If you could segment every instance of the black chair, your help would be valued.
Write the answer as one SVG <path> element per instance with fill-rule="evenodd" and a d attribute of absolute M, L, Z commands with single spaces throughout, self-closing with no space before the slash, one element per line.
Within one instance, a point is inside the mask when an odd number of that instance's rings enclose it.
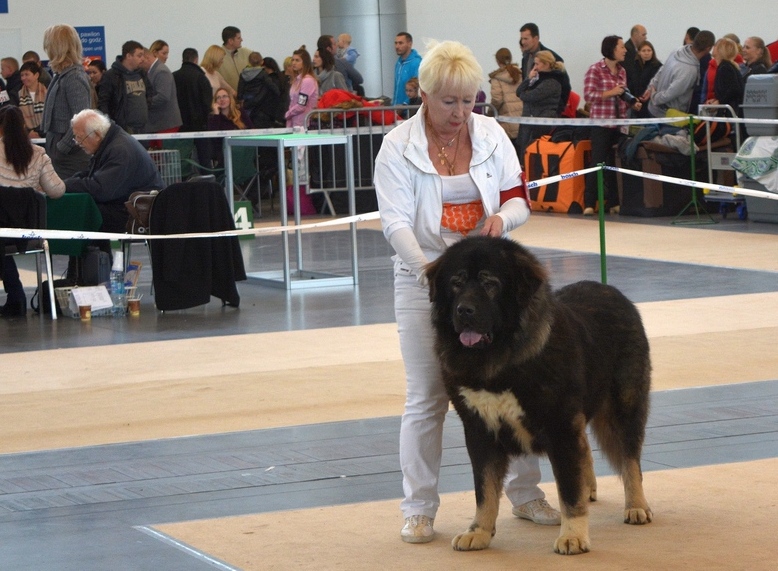
<path fill-rule="evenodd" d="M 47 229 L 46 197 L 32 188 L 0 187 L 0 227 L 8 228 Z M 43 285 L 41 255 L 45 263 L 52 319 L 57 319 L 56 303 L 54 290 L 51 259 L 48 240 L 44 238 L 31 238 L 29 239 L 2 239 L 3 251 L 3 256 L 12 256 L 32 254 L 36 254 L 36 268 L 38 291 L 41 292 Z"/>

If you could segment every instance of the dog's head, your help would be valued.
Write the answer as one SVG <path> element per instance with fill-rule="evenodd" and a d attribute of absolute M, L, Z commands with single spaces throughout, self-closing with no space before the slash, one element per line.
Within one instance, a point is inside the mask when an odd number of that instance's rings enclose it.
<path fill-rule="evenodd" d="M 545 269 L 536 258 L 516 242 L 501 238 L 475 237 L 465 239 L 447 249 L 441 257 L 427 266 L 426 272 L 430 285 L 430 298 L 433 304 L 432 319 L 440 343 L 450 348 L 455 340 L 460 348 L 485 350 L 516 345 L 518 331 L 526 325 L 532 305 L 536 303 L 539 290 L 549 291 Z"/>

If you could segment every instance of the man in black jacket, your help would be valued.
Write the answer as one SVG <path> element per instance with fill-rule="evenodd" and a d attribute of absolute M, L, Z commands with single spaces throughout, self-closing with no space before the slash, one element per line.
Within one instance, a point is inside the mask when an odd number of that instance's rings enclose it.
<path fill-rule="evenodd" d="M 19 105 L 19 93 L 22 87 L 23 87 L 20 74 L 18 61 L 12 57 L 6 57 L 0 60 L 0 68 L 2 76 L 5 81 L 5 88 L 8 93 L 10 100 L 13 105 Z"/>
<path fill-rule="evenodd" d="M 522 62 L 521 66 L 522 72 L 524 78 L 528 77 L 530 72 L 534 66 L 534 55 L 539 51 L 548 51 L 552 53 L 556 61 L 565 61 L 555 52 L 542 44 L 539 37 L 539 29 L 537 25 L 533 23 L 526 23 L 520 29 L 520 46 L 522 53 Z"/>
<path fill-rule="evenodd" d="M 535 54 L 540 51 L 547 51 L 551 53 L 557 62 L 564 62 L 563 58 L 540 42 L 538 26 L 534 23 L 526 23 L 520 29 L 520 46 L 522 53 L 522 64 L 521 66 L 523 77 L 527 78 L 534 65 Z M 562 91 L 559 104 L 556 115 L 561 116 L 567 105 L 568 100 L 571 90 L 571 86 L 566 69 L 562 81 Z"/>
<path fill-rule="evenodd" d="M 181 68 L 173 73 L 176 86 L 178 103 L 181 115 L 182 123 L 180 131 L 185 132 L 205 131 L 207 127 L 207 117 L 211 110 L 212 88 L 203 70 L 199 65 L 199 54 L 195 48 L 187 48 L 183 50 Z M 210 155 L 209 144 L 209 139 L 195 139 L 194 143 L 199 161 Z"/>
<path fill-rule="evenodd" d="M 259 52 L 252 52 L 249 56 L 249 65 L 241 71 L 238 84 L 237 99 L 241 103 L 244 110 L 248 112 L 253 124 L 254 128 L 271 128 L 283 126 L 276 123 L 276 119 L 279 115 L 279 107 L 281 103 L 281 95 L 277 84 L 272 81 L 263 67 L 264 60 Z"/>
<path fill-rule="evenodd" d="M 198 65 L 199 59 L 197 50 L 193 48 L 187 48 L 183 51 L 181 68 L 172 73 L 176 85 L 178 102 L 182 120 L 181 131 L 193 132 L 206 130 L 207 124 L 207 117 L 211 110 L 212 89 L 203 69 Z"/>
<path fill-rule="evenodd" d="M 149 154 L 140 143 L 99 111 L 87 109 L 76 114 L 71 122 L 75 142 L 88 154 L 92 156 L 88 170 L 80 172 L 65 180 L 66 192 L 85 192 L 93 197 L 103 217 L 103 224 L 99 230 L 109 232 L 124 232 L 128 217 L 128 213 L 124 204 L 135 190 L 161 189 L 163 187 L 160 175 Z"/>
<path fill-rule="evenodd" d="M 122 128 L 130 134 L 144 132 L 144 128 L 148 121 L 148 109 L 153 92 L 147 76 L 141 67 L 144 57 L 144 47 L 138 42 L 133 40 L 123 43 L 121 56 L 117 56 L 116 60 L 108 70 L 104 73 L 99 85 L 98 96 L 98 109 L 112 119 Z"/>

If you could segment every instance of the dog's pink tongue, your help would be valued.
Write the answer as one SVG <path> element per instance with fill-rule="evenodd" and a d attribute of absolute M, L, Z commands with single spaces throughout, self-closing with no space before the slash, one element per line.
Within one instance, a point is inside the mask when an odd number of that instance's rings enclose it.
<path fill-rule="evenodd" d="M 467 329 L 463 330 L 459 337 L 462 344 L 468 347 L 474 346 L 483 339 L 483 334 Z"/>

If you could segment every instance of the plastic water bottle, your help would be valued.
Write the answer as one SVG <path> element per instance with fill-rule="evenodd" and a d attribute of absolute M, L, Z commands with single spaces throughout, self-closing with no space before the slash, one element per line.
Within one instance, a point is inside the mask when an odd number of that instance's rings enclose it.
<path fill-rule="evenodd" d="M 126 312 L 127 302 L 125 286 L 124 282 L 125 278 L 123 255 L 122 251 L 114 254 L 113 266 L 110 273 L 110 292 L 113 305 L 112 314 L 115 316 L 124 316 Z"/>

